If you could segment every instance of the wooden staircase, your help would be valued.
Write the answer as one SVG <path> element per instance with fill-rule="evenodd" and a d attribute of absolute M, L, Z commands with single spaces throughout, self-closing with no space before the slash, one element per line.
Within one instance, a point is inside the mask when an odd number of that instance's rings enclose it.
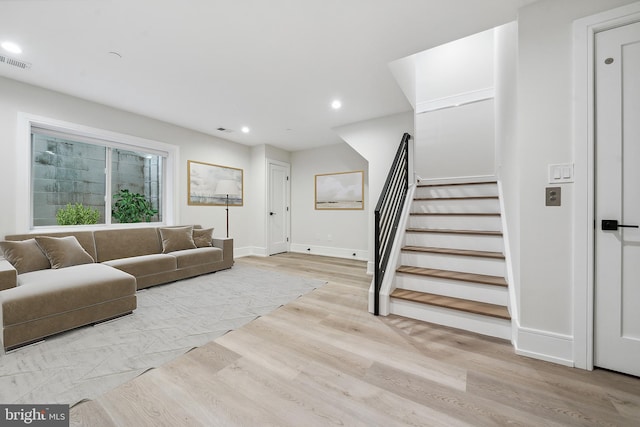
<path fill-rule="evenodd" d="M 511 339 L 511 326 L 508 304 L 509 299 L 500 210 L 497 182 L 474 182 L 461 184 L 418 184 L 414 197 L 404 243 L 400 257 L 400 267 L 396 270 L 395 289 L 391 294 L 390 313 L 506 339 Z"/>

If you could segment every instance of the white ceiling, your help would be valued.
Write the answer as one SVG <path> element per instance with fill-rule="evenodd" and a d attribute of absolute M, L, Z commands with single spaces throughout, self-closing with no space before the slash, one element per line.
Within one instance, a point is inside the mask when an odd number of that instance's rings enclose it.
<path fill-rule="evenodd" d="M 11 40 L 23 46 L 22 55 L 2 53 L 32 64 L 30 69 L 24 70 L 0 63 L 0 75 L 175 124 L 248 145 L 270 144 L 291 151 L 336 143 L 341 140 L 331 129 L 338 126 L 410 110 L 410 106 L 388 68 L 390 62 L 427 49 L 516 19 L 517 9 L 528 0 L 0 0 L 0 41 Z M 329 107 L 334 97 L 342 100 L 343 108 L 336 112 Z M 248 135 L 239 131 L 244 124 L 252 129 Z M 231 129 L 231 133 L 216 131 L 220 127 Z"/>

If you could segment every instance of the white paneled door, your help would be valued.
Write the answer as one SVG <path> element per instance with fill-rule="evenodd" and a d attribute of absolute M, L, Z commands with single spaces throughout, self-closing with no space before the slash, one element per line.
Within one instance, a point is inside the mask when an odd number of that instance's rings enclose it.
<path fill-rule="evenodd" d="M 267 224 L 268 244 L 268 254 L 271 255 L 288 251 L 289 245 L 290 212 L 289 207 L 290 181 L 289 183 L 290 167 L 288 164 L 269 161 L 268 166 L 268 220 Z"/>
<path fill-rule="evenodd" d="M 595 249 L 596 259 L 594 307 L 594 365 L 640 377 L 640 227 L 640 140 L 640 22 L 601 32 L 596 35 L 595 73 L 596 77 L 596 218 Z"/>

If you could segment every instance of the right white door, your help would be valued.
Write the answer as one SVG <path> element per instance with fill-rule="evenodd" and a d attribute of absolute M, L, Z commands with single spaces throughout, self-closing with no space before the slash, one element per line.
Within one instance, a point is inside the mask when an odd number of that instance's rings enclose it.
<path fill-rule="evenodd" d="M 596 201 L 594 327 L 594 365 L 640 377 L 640 227 L 640 167 L 640 22 L 601 32 L 596 35 L 595 73 L 596 153 Z"/>
<path fill-rule="evenodd" d="M 290 165 L 273 161 L 269 161 L 268 166 L 268 221 L 268 254 L 272 255 L 280 253 L 287 252 L 289 247 L 289 229 L 290 219 L 289 204 L 290 184 L 289 180 L 290 172 Z"/>

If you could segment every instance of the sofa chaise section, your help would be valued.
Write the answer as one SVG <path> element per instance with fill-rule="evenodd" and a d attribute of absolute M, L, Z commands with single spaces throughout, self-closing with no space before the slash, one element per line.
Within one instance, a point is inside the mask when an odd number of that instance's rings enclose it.
<path fill-rule="evenodd" d="M 18 275 L 18 286 L 0 292 L 0 301 L 3 329 L 3 347 L 7 350 L 37 341 L 52 334 L 99 322 L 130 313 L 136 308 L 136 282 L 133 276 L 105 265 L 93 263 L 64 268 L 34 271 Z"/>

